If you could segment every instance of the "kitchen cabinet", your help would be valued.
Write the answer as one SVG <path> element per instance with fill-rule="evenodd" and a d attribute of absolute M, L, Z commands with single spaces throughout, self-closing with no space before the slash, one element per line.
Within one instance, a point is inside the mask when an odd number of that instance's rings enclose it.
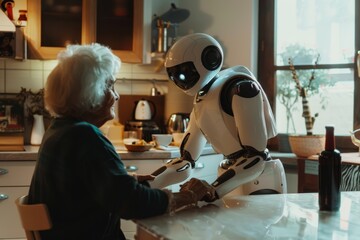
<path fill-rule="evenodd" d="M 28 2 L 28 21 L 27 34 L 29 58 L 42 59 L 56 59 L 57 53 L 70 43 L 85 44 L 96 42 L 109 46 L 117 56 L 119 56 L 123 62 L 134 63 L 147 63 L 149 58 L 150 52 L 151 10 L 151 1 L 139 0 L 75 0 L 71 1 L 57 0 L 32 0 Z"/>
<path fill-rule="evenodd" d="M 15 201 L 20 196 L 28 194 L 29 187 L 35 166 L 35 161 L 0 161 L 0 230 L 0 239 L 26 239 L 24 230 L 21 225 L 20 219 L 16 208 Z"/>

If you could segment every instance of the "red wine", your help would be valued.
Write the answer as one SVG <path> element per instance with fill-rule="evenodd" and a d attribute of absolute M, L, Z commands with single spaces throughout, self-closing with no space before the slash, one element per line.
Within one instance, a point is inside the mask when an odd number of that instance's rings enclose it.
<path fill-rule="evenodd" d="M 341 156 L 339 151 L 335 147 L 334 126 L 326 126 L 325 150 L 320 153 L 319 160 L 319 206 L 320 210 L 329 211 L 335 211 L 339 210 L 341 201 L 341 194 L 340 190 L 341 178 Z"/>

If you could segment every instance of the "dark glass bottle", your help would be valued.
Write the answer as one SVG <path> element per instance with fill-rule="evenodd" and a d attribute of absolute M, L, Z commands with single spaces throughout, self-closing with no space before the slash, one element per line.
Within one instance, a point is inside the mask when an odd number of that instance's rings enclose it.
<path fill-rule="evenodd" d="M 341 156 L 339 151 L 335 147 L 334 126 L 326 126 L 326 131 L 325 150 L 320 153 L 319 160 L 319 206 L 320 210 L 329 211 L 335 211 L 339 210 L 341 199 L 340 185 L 342 176 L 341 175 Z"/>

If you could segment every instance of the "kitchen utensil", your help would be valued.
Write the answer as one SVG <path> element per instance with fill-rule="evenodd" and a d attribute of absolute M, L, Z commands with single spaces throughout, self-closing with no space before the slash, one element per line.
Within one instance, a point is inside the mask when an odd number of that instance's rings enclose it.
<path fill-rule="evenodd" d="M 167 35 L 167 30 L 170 26 L 170 22 L 168 21 L 163 21 L 163 20 L 159 18 L 157 21 L 158 37 L 158 43 L 157 52 L 162 52 L 160 53 L 166 52 L 168 48 Z"/>
<path fill-rule="evenodd" d="M 158 91 L 157 90 L 157 89 L 154 85 L 151 89 L 150 94 L 150 96 L 156 96 Z"/>
<path fill-rule="evenodd" d="M 172 134 L 173 133 L 184 133 L 189 123 L 190 118 L 190 114 L 186 113 L 173 113 L 169 118 L 167 124 L 167 129 L 168 133 Z"/>
<path fill-rule="evenodd" d="M 150 91 L 150 96 L 153 96 L 160 95 L 160 93 L 156 87 L 154 80 L 153 82 L 153 86 Z"/>
<path fill-rule="evenodd" d="M 142 99 L 134 103 L 136 104 L 136 105 L 134 113 L 134 119 L 137 120 L 150 120 L 154 117 L 156 113 L 156 109 L 155 104 L 151 101 L 150 101 Z"/>

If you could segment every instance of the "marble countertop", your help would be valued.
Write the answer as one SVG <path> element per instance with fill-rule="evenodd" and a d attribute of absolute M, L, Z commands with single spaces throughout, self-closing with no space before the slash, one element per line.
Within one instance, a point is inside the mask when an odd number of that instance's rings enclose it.
<path fill-rule="evenodd" d="M 242 196 L 234 196 L 222 199 L 210 204 L 206 204 L 202 206 L 178 212 L 171 216 L 166 215 L 135 221 L 138 225 L 137 236 L 141 239 L 185 239 L 189 240 L 200 239 L 232 240 L 237 239 L 336 239 L 341 240 L 358 239 L 360 235 L 360 192 L 342 192 L 341 203 L 341 209 L 337 212 L 331 212 L 319 211 L 318 204 L 318 193 L 289 194 Z"/>
<path fill-rule="evenodd" d="M 165 150 L 160 150 L 153 148 L 148 151 L 144 152 L 131 152 L 127 151 L 124 145 L 120 144 L 116 144 L 115 147 L 122 160 L 135 159 L 141 160 L 142 159 L 168 159 L 173 158 L 180 157 L 179 147 L 174 146 L 170 146 Z M 8 151 L 10 152 L 2 151 L 0 153 L 0 161 L 20 160 L 22 161 L 26 160 L 35 161 L 37 158 L 37 154 L 40 146 L 24 145 L 24 151 Z M 214 154 L 215 152 L 213 148 L 208 143 L 203 150 L 202 155 Z"/>

